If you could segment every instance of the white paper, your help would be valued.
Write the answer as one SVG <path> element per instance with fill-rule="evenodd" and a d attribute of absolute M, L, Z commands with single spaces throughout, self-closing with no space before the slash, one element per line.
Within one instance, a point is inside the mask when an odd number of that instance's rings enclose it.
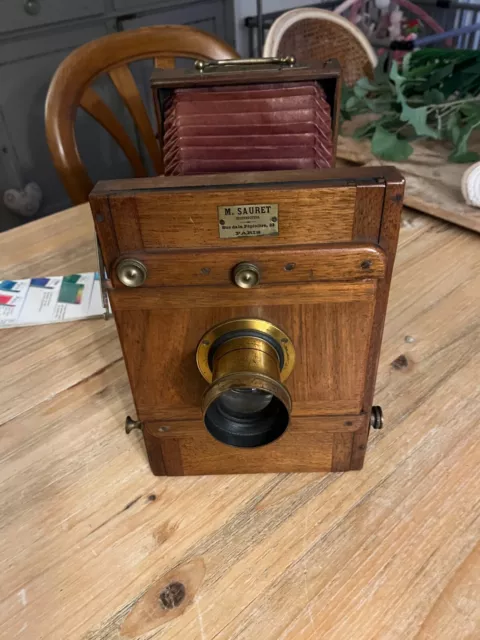
<path fill-rule="evenodd" d="M 42 277 L 18 280 L 0 280 L 0 327 L 6 327 L 56 323 L 102 316 L 104 312 L 100 285 L 99 274 L 91 272 L 54 277 Z"/>

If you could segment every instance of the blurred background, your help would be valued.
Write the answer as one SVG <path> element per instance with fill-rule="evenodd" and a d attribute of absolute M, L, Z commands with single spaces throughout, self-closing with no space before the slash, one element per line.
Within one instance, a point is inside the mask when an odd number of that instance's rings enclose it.
<path fill-rule="evenodd" d="M 45 100 L 50 81 L 58 66 L 75 48 L 107 34 L 154 25 L 190 25 L 215 35 L 234 47 L 242 57 L 261 55 L 270 26 L 285 11 L 296 7 L 313 6 L 332 10 L 339 7 L 340 2 L 308 3 L 294 0 L 118 0 L 2 0 L 0 8 L 0 231 L 66 208 L 71 202 L 53 166 L 45 135 L 44 112 Z M 122 151 L 108 133 L 85 112 L 78 108 L 76 126 L 77 141 L 81 156 L 94 182 L 101 178 L 131 176 L 131 168 Z M 459 3 L 446 0 L 421 0 L 415 5 L 429 14 L 445 31 L 480 22 L 480 0 L 472 0 Z M 125 105 L 106 74 L 93 86 L 109 106 L 142 152 L 142 145 Z M 377 30 L 372 28 L 370 17 L 378 10 L 378 2 L 356 2 L 342 14 L 363 29 L 376 51 L 383 46 Z M 149 78 L 154 62 L 150 60 L 143 60 L 130 65 L 153 125 L 154 115 L 149 86 Z M 478 48 L 479 31 L 465 34 L 436 46 Z M 416 30 L 415 16 L 411 16 L 411 30 Z M 192 61 L 180 61 L 176 65 L 191 65 Z M 28 208 L 18 204 L 29 201 Z"/>

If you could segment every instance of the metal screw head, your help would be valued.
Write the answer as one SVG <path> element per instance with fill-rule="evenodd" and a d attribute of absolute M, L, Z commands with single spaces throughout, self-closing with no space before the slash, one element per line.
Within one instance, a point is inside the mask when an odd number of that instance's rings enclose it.
<path fill-rule="evenodd" d="M 257 285 L 259 281 L 260 277 L 260 273 L 257 267 L 250 263 L 240 263 L 235 267 L 234 272 L 234 279 L 235 283 L 238 287 L 246 289 L 251 288 Z"/>
<path fill-rule="evenodd" d="M 122 284 L 128 287 L 138 287 L 143 284 L 147 276 L 147 270 L 145 265 L 139 260 L 131 258 L 127 258 L 122 260 L 121 260 L 116 269 L 117 275 Z"/>

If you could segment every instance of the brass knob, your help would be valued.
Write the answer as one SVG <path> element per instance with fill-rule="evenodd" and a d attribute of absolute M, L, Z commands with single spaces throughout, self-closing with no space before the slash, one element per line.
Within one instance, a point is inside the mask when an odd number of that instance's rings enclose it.
<path fill-rule="evenodd" d="M 116 269 L 117 275 L 122 284 L 128 287 L 138 287 L 143 284 L 147 276 L 147 270 L 145 265 L 139 260 L 131 258 L 126 258 L 121 260 Z"/>
<path fill-rule="evenodd" d="M 143 428 L 143 424 L 142 422 L 137 420 L 133 420 L 130 416 L 127 416 L 125 423 L 125 430 L 127 434 L 130 434 L 132 430 L 137 429 L 142 430 Z"/>
<path fill-rule="evenodd" d="M 234 282 L 238 287 L 247 289 L 256 286 L 259 282 L 260 277 L 260 273 L 258 269 L 254 264 L 248 263 L 240 263 L 235 267 L 234 272 Z"/>
<path fill-rule="evenodd" d="M 374 429 L 382 429 L 384 425 L 382 408 L 379 406 L 373 406 L 370 418 L 370 427 Z"/>

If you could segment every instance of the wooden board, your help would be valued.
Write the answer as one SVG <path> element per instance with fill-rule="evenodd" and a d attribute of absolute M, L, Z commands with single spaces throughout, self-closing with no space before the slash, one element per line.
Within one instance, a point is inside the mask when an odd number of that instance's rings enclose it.
<path fill-rule="evenodd" d="M 406 213 L 393 278 L 375 398 L 385 408 L 386 428 L 372 436 L 364 469 L 357 473 L 160 478 L 151 475 L 139 432 L 125 436 L 122 422 L 133 406 L 114 322 L 99 320 L 46 327 L 0 330 L 1 367 L 0 464 L 1 491 L 0 522 L 2 580 L 0 584 L 0 637 L 10 640 L 175 640 L 266 640 L 331 639 L 472 640 L 480 635 L 480 527 L 480 418 L 480 337 L 478 319 L 480 300 L 480 237 L 430 217 Z M 95 268 L 89 207 L 83 206 L 0 235 L 0 272 L 7 277 L 62 274 Z M 182 583 L 186 595 L 180 603 L 171 584 Z M 158 602 L 174 603 L 171 610 Z"/>
<path fill-rule="evenodd" d="M 166 420 L 196 418 L 201 417 L 201 399 L 207 385 L 198 372 L 195 362 L 195 352 L 200 338 L 213 326 L 232 318 L 253 317 L 265 318 L 277 326 L 281 325 L 296 346 L 296 365 L 287 385 L 293 398 L 293 415 L 335 415 L 360 413 L 362 409 L 369 341 L 371 330 L 374 301 L 371 297 L 352 302 L 311 304 L 294 305 L 285 297 L 282 304 L 233 307 L 219 307 L 217 303 L 208 308 L 164 308 L 145 312 L 139 308 L 116 312 L 117 327 L 124 350 L 139 417 L 143 420 Z M 114 312 L 117 305 L 112 301 Z"/>
<path fill-rule="evenodd" d="M 414 152 L 407 162 L 397 163 L 379 160 L 372 154 L 370 141 L 359 141 L 347 136 L 339 136 L 337 146 L 337 158 L 368 167 L 387 165 L 392 165 L 399 169 L 406 179 L 405 205 L 480 233 L 480 209 L 467 205 L 461 192 L 461 177 L 469 165 L 448 162 L 449 151 L 442 143 L 431 141 L 413 142 Z M 348 123 L 350 130 L 352 125 Z"/>

